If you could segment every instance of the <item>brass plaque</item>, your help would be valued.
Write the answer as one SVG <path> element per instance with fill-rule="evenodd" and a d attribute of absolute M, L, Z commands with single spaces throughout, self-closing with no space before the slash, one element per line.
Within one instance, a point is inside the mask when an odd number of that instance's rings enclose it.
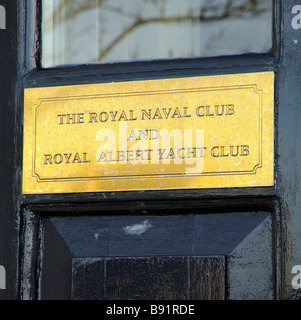
<path fill-rule="evenodd" d="M 84 192 L 210 188 L 270 186 L 274 184 L 274 72 L 255 73 L 126 82 L 25 89 L 24 116 L 23 194 L 73 193 Z"/>

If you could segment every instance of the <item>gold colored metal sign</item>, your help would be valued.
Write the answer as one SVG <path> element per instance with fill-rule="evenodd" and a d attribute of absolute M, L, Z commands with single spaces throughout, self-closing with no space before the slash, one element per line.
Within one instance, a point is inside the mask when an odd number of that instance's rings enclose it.
<path fill-rule="evenodd" d="M 274 99 L 274 76 L 272 72 L 257 73 L 128 82 L 25 89 L 24 124 L 23 194 L 68 193 L 129 190 L 150 190 L 268 186 L 273 186 L 274 155 L 273 151 L 274 123 L 273 103 Z"/>

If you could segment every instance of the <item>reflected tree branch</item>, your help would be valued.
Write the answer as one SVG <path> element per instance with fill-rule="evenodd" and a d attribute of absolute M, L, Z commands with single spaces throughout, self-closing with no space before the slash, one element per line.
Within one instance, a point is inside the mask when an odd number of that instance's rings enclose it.
<path fill-rule="evenodd" d="M 228 0 L 221 14 L 208 14 L 209 11 L 218 12 L 219 7 L 213 6 L 209 6 L 201 8 L 199 16 L 193 16 L 193 12 L 189 12 L 187 15 L 179 16 L 175 16 L 165 17 L 161 15 L 157 17 L 145 19 L 141 17 L 136 17 L 136 19 L 131 25 L 126 28 L 117 36 L 113 39 L 105 49 L 101 51 L 96 61 L 102 61 L 109 52 L 130 33 L 140 26 L 152 23 L 179 23 L 183 22 L 188 21 L 192 23 L 196 23 L 203 22 L 203 23 L 223 20 L 231 17 L 234 18 L 242 17 L 247 14 L 258 15 L 263 13 L 266 11 L 265 9 L 257 8 L 258 0 L 248 0 L 244 3 L 239 6 L 232 8 L 233 4 L 232 0 Z"/>
<path fill-rule="evenodd" d="M 199 22 L 199 17 L 193 17 L 189 16 L 178 16 L 165 18 L 159 17 L 151 18 L 147 19 L 139 18 L 126 28 L 117 36 L 113 39 L 109 45 L 100 53 L 97 59 L 97 61 L 101 61 L 113 48 L 129 34 L 137 28 L 143 25 L 149 24 L 152 23 L 179 23 L 184 21 Z"/>
<path fill-rule="evenodd" d="M 260 6 L 260 0 L 246 0 L 242 1 L 234 0 L 208 1 L 203 6 L 200 4 L 199 8 L 193 10 L 182 15 L 174 16 L 167 16 L 165 9 L 166 2 L 159 2 L 156 0 L 143 0 L 142 1 L 154 4 L 159 10 L 158 15 L 149 18 L 143 17 L 143 13 L 133 13 L 127 12 L 126 14 L 132 18 L 133 22 L 120 31 L 120 33 L 112 39 L 110 43 L 103 49 L 99 53 L 95 61 L 102 61 L 111 51 L 114 47 L 135 30 L 146 24 L 157 23 L 179 23 L 188 21 L 191 23 L 206 23 L 218 21 L 231 18 L 243 18 L 243 17 L 260 15 L 266 11 L 265 7 Z M 95 1 L 90 0 L 88 1 L 62 0 L 61 2 L 54 11 L 52 18 L 54 22 L 54 28 L 75 18 L 80 14 L 88 10 L 91 10 L 95 8 Z M 98 7 L 121 15 L 121 16 L 125 14 L 124 10 L 117 6 L 112 5 L 109 0 L 98 0 Z M 158 8 L 159 3 L 163 5 Z"/>

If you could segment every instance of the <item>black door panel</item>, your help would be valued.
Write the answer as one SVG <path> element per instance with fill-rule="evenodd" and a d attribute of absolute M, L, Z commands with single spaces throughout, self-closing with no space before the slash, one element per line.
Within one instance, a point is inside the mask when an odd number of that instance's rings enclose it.
<path fill-rule="evenodd" d="M 273 299 L 272 266 L 271 252 L 272 244 L 271 216 L 267 213 L 253 213 L 248 213 L 160 216 L 122 216 L 49 218 L 44 220 L 41 286 L 41 299 L 98 299 L 104 300 L 111 299 L 170 299 L 174 300 L 181 299 L 209 300 L 214 299 Z"/>

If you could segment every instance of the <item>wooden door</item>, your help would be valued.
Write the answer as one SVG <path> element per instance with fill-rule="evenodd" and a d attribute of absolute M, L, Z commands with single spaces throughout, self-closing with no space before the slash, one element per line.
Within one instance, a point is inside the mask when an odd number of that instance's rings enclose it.
<path fill-rule="evenodd" d="M 133 299 L 157 300 L 289 299 L 299 297 L 299 291 L 291 287 L 292 266 L 301 264 L 299 215 L 300 201 L 300 153 L 298 153 L 300 84 L 300 7 L 296 0 L 274 1 L 273 48 L 269 52 L 257 54 L 252 53 L 219 57 L 195 58 L 108 64 L 42 68 L 40 38 L 41 1 L 13 1 L 3 0 L 0 5 L 5 8 L 6 28 L 0 29 L 0 81 L 1 129 L 0 144 L 1 164 L 0 197 L 1 201 L 0 224 L 0 265 L 6 269 L 6 289 L 0 289 L 0 299 L 46 299 L 104 300 Z M 259 72 L 272 71 L 275 76 L 274 106 L 275 110 L 274 125 L 274 186 L 254 187 L 158 190 L 48 194 L 22 194 L 24 89 L 32 88 L 158 79 Z"/>

